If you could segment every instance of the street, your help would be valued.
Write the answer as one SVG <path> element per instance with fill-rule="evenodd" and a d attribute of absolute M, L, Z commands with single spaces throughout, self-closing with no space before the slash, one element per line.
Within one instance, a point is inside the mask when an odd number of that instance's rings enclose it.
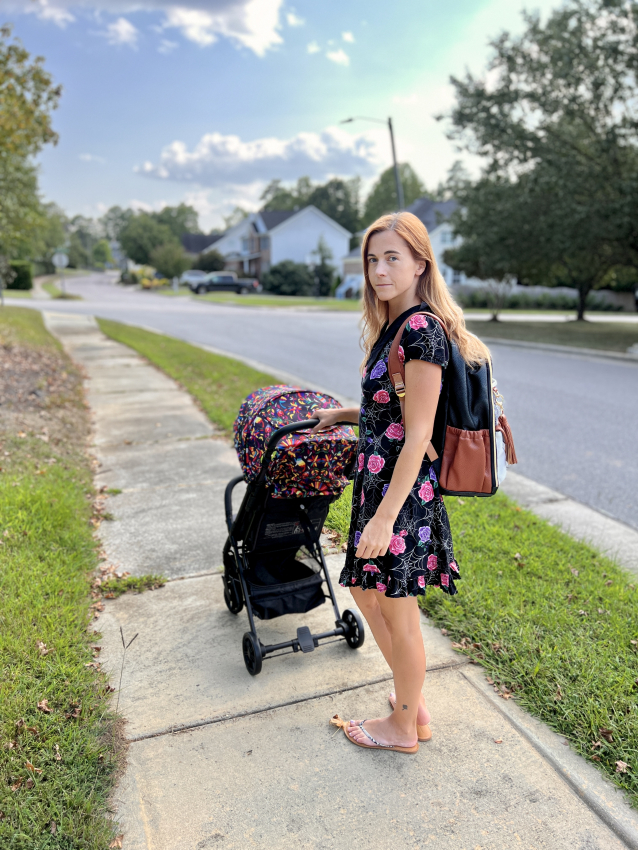
<path fill-rule="evenodd" d="M 638 529 L 635 491 L 638 474 L 638 452 L 636 448 L 636 424 L 638 420 L 638 365 L 600 358 L 516 348 L 501 344 L 492 346 L 495 374 L 506 403 L 506 411 L 514 434 L 519 462 L 516 471 Z M 68 291 L 82 295 L 83 301 L 23 301 L 20 305 L 71 313 L 90 314 L 153 329 L 196 344 L 206 345 L 256 361 L 355 400 L 358 396 L 358 369 L 362 355 L 358 346 L 358 313 L 236 307 L 133 291 L 109 282 L 103 275 L 67 280 Z"/>

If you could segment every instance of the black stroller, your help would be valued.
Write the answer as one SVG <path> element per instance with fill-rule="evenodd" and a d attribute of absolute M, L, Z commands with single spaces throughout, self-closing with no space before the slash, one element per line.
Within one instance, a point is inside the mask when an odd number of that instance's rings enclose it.
<path fill-rule="evenodd" d="M 341 494 L 353 470 L 356 456 L 356 436 L 348 423 L 312 436 L 307 431 L 319 422 L 308 415 L 318 407 L 338 407 L 338 403 L 326 395 L 284 386 L 262 388 L 247 398 L 235 423 L 235 444 L 244 473 L 228 482 L 225 493 L 225 511 L 229 535 L 223 550 L 223 581 L 225 602 L 230 612 L 237 615 L 246 606 L 250 630 L 243 635 L 242 648 L 246 667 L 251 676 L 261 672 L 264 657 L 299 652 L 311 652 L 322 643 L 343 639 L 355 650 L 364 643 L 363 621 L 355 610 L 347 609 L 340 614 L 320 542 L 320 536 L 330 506 Z M 296 637 L 288 641 L 267 645 L 262 644 L 256 632 L 255 617 L 266 620 L 292 613 L 305 613 L 324 603 L 327 598 L 333 605 L 335 627 L 313 635 L 307 626 L 298 628 Z M 248 485 L 237 515 L 233 516 L 232 491 L 243 480 Z"/>

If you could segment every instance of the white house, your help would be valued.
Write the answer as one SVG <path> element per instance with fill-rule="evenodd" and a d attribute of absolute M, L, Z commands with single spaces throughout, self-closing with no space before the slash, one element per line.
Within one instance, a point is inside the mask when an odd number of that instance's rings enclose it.
<path fill-rule="evenodd" d="M 224 256 L 227 268 L 235 270 L 241 274 L 259 276 L 272 266 L 286 260 L 309 264 L 317 260 L 316 251 L 321 239 L 337 261 L 347 252 L 351 234 L 335 221 L 312 205 L 297 210 L 275 211 L 262 211 L 251 214 L 210 243 L 203 251 L 214 249 Z"/>

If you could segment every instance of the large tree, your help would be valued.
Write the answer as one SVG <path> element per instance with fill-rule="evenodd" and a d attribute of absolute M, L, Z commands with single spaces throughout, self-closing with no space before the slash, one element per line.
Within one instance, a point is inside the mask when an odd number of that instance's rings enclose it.
<path fill-rule="evenodd" d="M 373 186 L 366 200 L 363 215 L 363 224 L 367 226 L 380 216 L 397 210 L 397 199 L 394 167 L 390 167 L 381 174 Z M 407 206 L 426 194 L 426 190 L 422 182 L 412 167 L 409 163 L 400 163 L 399 169 L 404 195 L 404 202 Z"/>
<path fill-rule="evenodd" d="M 183 203 L 175 207 L 167 206 L 160 211 L 149 214 L 159 224 L 167 226 L 176 239 L 180 240 L 183 234 L 188 233 L 201 233 L 198 221 L 198 214 L 193 207 Z"/>
<path fill-rule="evenodd" d="M 461 199 L 468 212 L 456 221 L 456 231 L 483 253 L 479 263 L 485 270 L 500 267 L 504 273 L 578 287 L 580 296 L 578 316 L 582 319 L 588 292 L 603 282 L 613 267 L 632 265 L 638 258 L 638 211 L 635 200 L 638 184 L 636 73 L 638 66 L 638 8 L 628 0 L 571 0 L 542 23 L 539 15 L 526 15 L 526 31 L 518 38 L 505 33 L 492 42 L 494 53 L 486 76 L 452 79 L 458 101 L 452 113 L 452 137 L 484 160 L 484 173 L 473 190 L 468 186 Z M 492 236 L 482 243 L 486 224 L 479 221 L 481 214 L 491 222 Z M 521 238 L 517 244 L 515 221 L 520 225 Z M 488 196 L 497 202 L 486 206 Z"/>
<path fill-rule="evenodd" d="M 11 40 L 11 28 L 3 25 L 0 29 L 0 253 L 12 256 L 27 253 L 44 217 L 37 190 L 37 173 L 31 159 L 46 143 L 57 143 L 57 136 L 52 127 L 51 114 L 58 104 L 61 90 L 44 69 L 42 57 L 32 58 L 18 40 Z"/>
<path fill-rule="evenodd" d="M 264 210 L 290 210 L 313 205 L 352 233 L 356 232 L 360 226 L 359 196 L 360 192 L 360 179 L 356 177 L 348 180 L 333 178 L 323 184 L 315 184 L 307 177 L 301 177 L 294 186 L 284 186 L 280 180 L 272 180 L 261 195 Z"/>
<path fill-rule="evenodd" d="M 167 225 L 158 223 L 154 216 L 144 212 L 140 212 L 132 217 L 125 227 L 120 231 L 120 243 L 126 255 L 135 262 L 143 265 L 151 263 L 151 254 L 157 247 L 170 243 L 178 243 L 178 239 Z"/>

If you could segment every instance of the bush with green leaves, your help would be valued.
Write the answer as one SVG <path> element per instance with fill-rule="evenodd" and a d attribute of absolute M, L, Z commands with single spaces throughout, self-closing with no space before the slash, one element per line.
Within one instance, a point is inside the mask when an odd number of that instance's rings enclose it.
<path fill-rule="evenodd" d="M 309 296 L 313 295 L 315 284 L 314 279 L 308 267 L 301 263 L 285 260 L 273 266 L 261 279 L 264 290 L 278 295 Z"/>
<path fill-rule="evenodd" d="M 32 267 L 30 262 L 26 261 L 21 261 L 15 260 L 10 263 L 11 268 L 16 275 L 6 288 L 16 290 L 31 290 L 33 285 L 32 274 Z"/>
<path fill-rule="evenodd" d="M 172 241 L 159 246 L 152 251 L 150 257 L 151 265 L 162 275 L 166 278 L 180 277 L 183 272 L 190 267 L 190 260 L 185 256 L 182 246 L 178 243 Z"/>
<path fill-rule="evenodd" d="M 213 249 L 204 253 L 200 253 L 193 264 L 192 269 L 201 270 L 207 272 L 222 271 L 225 267 L 225 259 L 221 253 L 214 249 Z"/>

